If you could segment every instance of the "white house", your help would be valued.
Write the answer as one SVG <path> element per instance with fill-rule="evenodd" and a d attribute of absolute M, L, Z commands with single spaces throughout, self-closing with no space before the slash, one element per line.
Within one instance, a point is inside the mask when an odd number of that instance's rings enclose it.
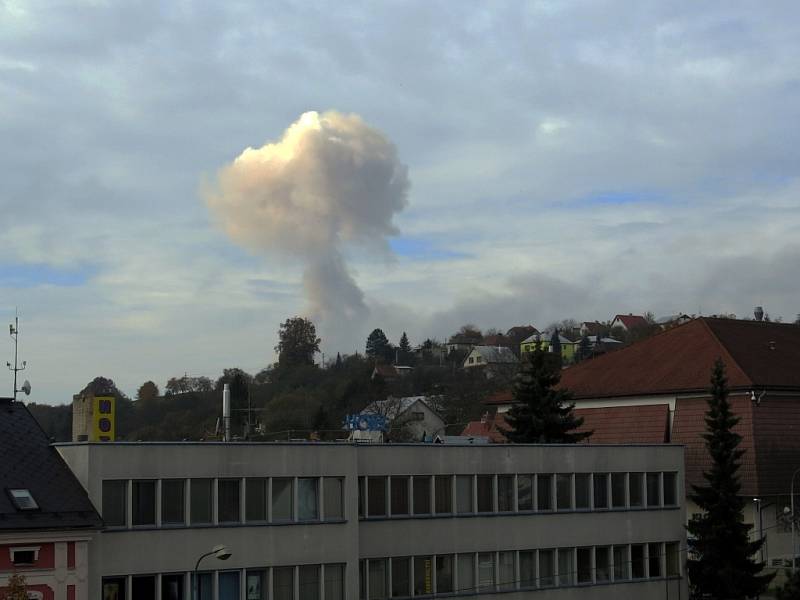
<path fill-rule="evenodd" d="M 463 367 L 465 368 L 486 367 L 495 368 L 514 365 L 518 363 L 518 359 L 510 348 L 502 346 L 492 346 L 478 345 L 473 348 L 464 360 Z"/>
<path fill-rule="evenodd" d="M 432 396 L 413 396 L 398 398 L 390 397 L 385 400 L 376 401 L 367 406 L 362 412 L 366 414 L 374 414 L 386 417 L 389 433 L 401 438 L 399 441 L 424 441 L 432 439 L 435 435 L 444 433 L 445 421 L 438 413 L 436 409 L 438 397 Z"/>

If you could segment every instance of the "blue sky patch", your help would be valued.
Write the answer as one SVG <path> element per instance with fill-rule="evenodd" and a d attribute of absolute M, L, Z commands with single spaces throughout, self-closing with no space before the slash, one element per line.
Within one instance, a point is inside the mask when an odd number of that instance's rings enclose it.
<path fill-rule="evenodd" d="M 34 264 L 0 264 L 0 287 L 13 288 L 29 288 L 44 285 L 49 285 L 63 287 L 74 287 L 84 285 L 97 271 L 96 267 L 80 266 L 76 268 L 59 268 L 44 264 L 36 263 Z"/>
<path fill-rule="evenodd" d="M 396 255 L 414 260 L 436 260 L 466 258 L 470 256 L 466 253 L 444 249 L 437 246 L 435 242 L 424 238 L 404 236 L 389 239 L 391 249 Z"/>
<path fill-rule="evenodd" d="M 568 203 L 571 208 L 581 208 L 599 206 L 615 206 L 629 204 L 663 202 L 667 199 L 663 196 L 651 192 L 631 191 L 601 191 L 577 199 Z"/>

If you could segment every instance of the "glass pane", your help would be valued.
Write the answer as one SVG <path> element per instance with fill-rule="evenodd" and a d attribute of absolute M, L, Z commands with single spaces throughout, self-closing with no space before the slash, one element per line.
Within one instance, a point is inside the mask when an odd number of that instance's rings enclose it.
<path fill-rule="evenodd" d="M 631 573 L 633 579 L 645 578 L 645 561 L 644 544 L 631 545 Z"/>
<path fill-rule="evenodd" d="M 298 520 L 305 521 L 316 520 L 319 518 L 318 489 L 319 483 L 317 478 L 298 478 Z"/>
<path fill-rule="evenodd" d="M 367 477 L 368 516 L 386 516 L 386 485 L 387 481 L 386 477 Z"/>
<path fill-rule="evenodd" d="M 490 591 L 494 590 L 495 581 L 494 574 L 494 553 L 491 552 L 478 553 L 478 591 Z"/>
<path fill-rule="evenodd" d="M 299 580 L 299 600 L 319 600 L 320 594 L 320 565 L 300 565 L 298 574 Z"/>
<path fill-rule="evenodd" d="M 630 567 L 628 551 L 628 546 L 614 546 L 613 549 L 614 575 L 614 580 L 619 581 L 629 579 Z"/>
<path fill-rule="evenodd" d="M 365 499 L 366 495 L 365 482 L 365 477 L 358 477 L 358 514 L 360 518 L 365 516 L 366 503 Z"/>
<path fill-rule="evenodd" d="M 570 510 L 572 507 L 572 478 L 571 474 L 558 474 L 556 477 L 557 510 Z"/>
<path fill-rule="evenodd" d="M 433 593 L 432 558 L 429 556 L 414 557 L 414 595 L 428 595 Z"/>
<path fill-rule="evenodd" d="M 344 600 L 345 564 L 326 564 L 324 567 L 324 600 Z"/>
<path fill-rule="evenodd" d="M 597 582 L 610 581 L 610 549 L 607 547 L 597 547 L 595 550 L 595 577 Z"/>
<path fill-rule="evenodd" d="M 293 480 L 289 478 L 272 478 L 272 521 L 282 522 L 293 521 Z"/>
<path fill-rule="evenodd" d="M 184 495 L 185 485 L 185 480 L 162 480 L 161 485 L 161 518 L 162 524 L 184 524 L 185 520 L 184 515 L 185 499 Z"/>
<path fill-rule="evenodd" d="M 541 587 L 546 587 L 555 585 L 555 550 L 539 550 L 538 554 L 539 562 L 539 583 Z"/>
<path fill-rule="evenodd" d="M 515 552 L 507 551 L 505 552 L 500 552 L 498 559 L 498 584 L 500 590 L 510 590 L 516 588 L 515 559 Z"/>
<path fill-rule="evenodd" d="M 468 553 L 470 554 L 460 554 L 457 556 L 458 568 L 458 589 L 465 591 L 475 591 L 475 559 L 474 554 Z"/>
<path fill-rule="evenodd" d="M 673 506 L 677 505 L 677 474 L 673 472 L 663 473 L 664 501 L 665 506 Z"/>
<path fill-rule="evenodd" d="M 456 490 L 457 512 L 461 514 L 469 513 L 473 513 L 473 477 L 470 475 L 458 475 L 456 478 Z"/>
<path fill-rule="evenodd" d="M 359 600 L 366 600 L 366 560 L 359 560 Z M 364 479 L 361 477 L 360 481 Z"/>
<path fill-rule="evenodd" d="M 438 514 L 445 514 L 452 513 L 452 477 L 446 475 L 444 476 L 435 476 L 435 512 Z"/>
<path fill-rule="evenodd" d="M 108 527 L 118 526 L 123 527 L 127 524 L 126 504 L 127 506 L 127 481 L 121 480 L 102 481 L 102 517 Z"/>
<path fill-rule="evenodd" d="M 655 507 L 660 506 L 661 502 L 660 497 L 660 473 L 647 473 L 646 479 L 647 487 L 647 507 Z"/>
<path fill-rule="evenodd" d="M 626 505 L 626 473 L 612 473 L 611 476 L 612 502 L 612 508 L 624 508 Z"/>
<path fill-rule="evenodd" d="M 520 586 L 523 588 L 536 587 L 535 556 L 535 551 L 519 551 Z"/>
<path fill-rule="evenodd" d="M 576 509 L 582 510 L 586 510 L 590 509 L 590 497 L 591 493 L 590 488 L 590 475 L 582 473 L 575 475 L 575 503 Z"/>
<path fill-rule="evenodd" d="M 548 511 L 553 509 L 553 475 L 537 475 L 537 510 L 542 511 Z"/>
<path fill-rule="evenodd" d="M 517 494 L 518 510 L 520 511 L 533 510 L 533 475 L 519 475 L 517 478 Z"/>
<path fill-rule="evenodd" d="M 648 576 L 651 578 L 661 577 L 662 552 L 660 543 L 650 543 L 648 546 Z"/>
<path fill-rule="evenodd" d="M 629 473 L 629 507 L 643 507 L 643 473 Z"/>
<path fill-rule="evenodd" d="M 155 525 L 156 498 L 155 491 L 155 481 L 133 481 L 132 496 L 132 507 L 133 511 L 132 518 L 132 523 L 134 526 L 141 525 Z"/>
<path fill-rule="evenodd" d="M 436 594 L 449 593 L 453 591 L 453 555 L 438 555 L 436 558 Z"/>
<path fill-rule="evenodd" d="M 667 576 L 680 576 L 680 564 L 679 545 L 675 542 L 665 543 L 666 573 Z"/>
<path fill-rule="evenodd" d="M 102 578 L 102 588 L 103 600 L 125 600 L 126 588 L 126 579 L 123 577 L 116 577 L 112 578 Z"/>
<path fill-rule="evenodd" d="M 564 548 L 562 549 L 558 549 L 558 575 L 559 585 L 562 586 L 573 585 L 575 581 L 575 571 L 573 553 L 573 548 Z"/>
<path fill-rule="evenodd" d="M 577 580 L 579 584 L 592 583 L 593 580 L 592 575 L 592 548 L 577 548 Z"/>
<path fill-rule="evenodd" d="M 252 570 L 246 572 L 246 600 L 266 600 L 266 572 L 261 570 Z"/>
<path fill-rule="evenodd" d="M 246 481 L 246 521 L 266 521 L 267 517 L 266 506 L 266 500 L 267 480 L 263 478 L 248 478 Z"/>
<path fill-rule="evenodd" d="M 240 480 L 230 479 L 228 480 L 218 480 L 218 522 L 223 523 L 240 522 Z"/>
<path fill-rule="evenodd" d="M 411 595 L 410 566 L 411 558 L 393 558 L 391 562 L 392 574 L 392 597 L 406 597 Z"/>
<path fill-rule="evenodd" d="M 413 479 L 413 504 L 414 514 L 431 514 L 431 486 L 430 477 L 426 476 L 415 476 Z"/>
<path fill-rule="evenodd" d="M 595 473 L 593 476 L 593 503 L 594 509 L 603 509 L 608 508 L 608 474 L 604 473 Z"/>
<path fill-rule="evenodd" d="M 294 600 L 294 567 L 278 567 L 272 569 L 273 587 L 273 600 Z"/>
<path fill-rule="evenodd" d="M 497 477 L 498 485 L 498 512 L 512 512 L 514 509 L 513 500 L 514 502 L 514 477 L 512 476 L 503 475 Z"/>
<path fill-rule="evenodd" d="M 161 577 L 161 600 L 184 600 L 184 574 L 163 574 Z M 135 598 L 139 599 L 134 595 Z"/>
<path fill-rule="evenodd" d="M 368 564 L 369 574 L 368 572 L 369 592 L 368 600 L 382 600 L 388 596 L 387 591 L 387 582 L 386 559 L 369 559 Z"/>
<path fill-rule="evenodd" d="M 226 572 L 220 572 L 218 576 L 219 594 L 219 600 L 239 600 L 240 596 L 240 573 L 237 571 L 228 571 Z"/>
<path fill-rule="evenodd" d="M 409 477 L 391 477 L 390 481 L 391 491 L 391 515 L 409 515 Z"/>
<path fill-rule="evenodd" d="M 192 524 L 207 524 L 212 522 L 212 485 L 213 481 L 210 479 L 190 479 L 190 520 Z"/>
<path fill-rule="evenodd" d="M 156 580 L 155 576 L 134 576 L 132 579 L 132 598 L 136 600 L 156 600 Z"/>
<path fill-rule="evenodd" d="M 479 475 L 477 478 L 477 512 L 481 512 L 485 513 L 494 512 L 494 477 L 490 475 Z"/>
<path fill-rule="evenodd" d="M 343 505 L 343 479 L 335 477 L 326 477 L 324 480 L 324 518 L 328 520 L 344 518 Z"/>
<path fill-rule="evenodd" d="M 197 594 L 197 600 L 213 600 L 213 573 L 199 573 L 195 579 Z"/>

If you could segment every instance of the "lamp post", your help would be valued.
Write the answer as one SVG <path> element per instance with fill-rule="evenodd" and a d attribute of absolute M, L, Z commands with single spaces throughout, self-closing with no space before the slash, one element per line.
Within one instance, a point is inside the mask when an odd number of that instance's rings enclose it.
<path fill-rule="evenodd" d="M 791 550 L 792 560 L 792 573 L 796 572 L 796 557 L 795 534 L 795 516 L 794 485 L 795 477 L 800 470 L 800 467 L 793 472 L 791 480 L 790 491 L 791 496 L 790 500 L 791 530 L 791 542 L 792 546 Z"/>
<path fill-rule="evenodd" d="M 193 571 L 192 581 L 193 597 L 195 600 L 199 600 L 198 593 L 199 595 L 198 584 L 198 569 L 202 560 L 210 556 L 214 556 L 220 560 L 226 560 L 231 557 L 231 552 L 227 549 L 225 545 L 217 545 L 209 552 L 203 554 L 198 558 Z"/>

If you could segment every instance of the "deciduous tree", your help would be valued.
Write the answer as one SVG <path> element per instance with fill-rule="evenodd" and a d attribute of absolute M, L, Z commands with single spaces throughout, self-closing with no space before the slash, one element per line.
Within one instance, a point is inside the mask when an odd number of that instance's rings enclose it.
<path fill-rule="evenodd" d="M 279 356 L 278 362 L 281 367 L 289 367 L 301 365 L 314 365 L 314 355 L 319 352 L 321 339 L 317 337 L 315 325 L 310 320 L 300 317 L 294 317 L 288 319 L 280 325 L 279 334 L 279 342 L 275 349 Z"/>
<path fill-rule="evenodd" d="M 27 587 L 25 576 L 18 573 L 13 573 L 9 578 L 5 589 L 0 596 L 0 599 L 5 600 L 28 600 Z"/>
<path fill-rule="evenodd" d="M 159 395 L 159 391 L 157 385 L 152 381 L 146 381 L 137 391 L 137 401 L 146 401 L 156 399 Z"/>

